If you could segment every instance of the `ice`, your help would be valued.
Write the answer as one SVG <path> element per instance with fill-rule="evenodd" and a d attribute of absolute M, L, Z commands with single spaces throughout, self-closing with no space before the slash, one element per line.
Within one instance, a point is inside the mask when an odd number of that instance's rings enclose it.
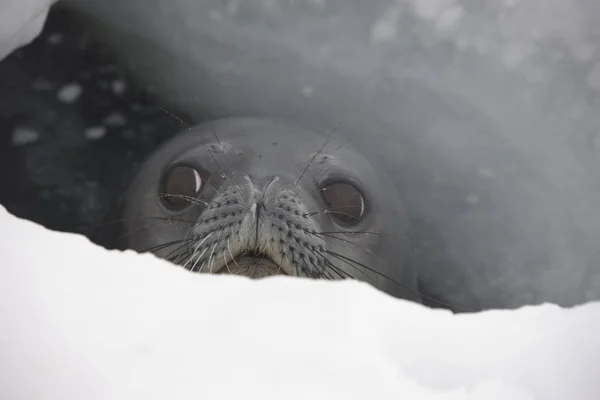
<path fill-rule="evenodd" d="M 253 281 L 245 278 L 193 274 L 150 255 L 104 250 L 78 235 L 53 232 L 31 222 L 16 218 L 0 207 L 0 254 L 3 259 L 0 269 L 0 376 L 0 398 L 7 399 L 211 399 L 255 398 L 266 399 L 445 399 L 506 399 L 581 400 L 596 399 L 600 388 L 597 373 L 600 363 L 597 332 L 600 327 L 600 305 L 596 303 L 565 310 L 552 305 L 458 316 L 391 298 L 362 283 L 348 281 L 336 283 L 282 277 Z"/>
<path fill-rule="evenodd" d="M 49 7 L 55 1 L 51 0 L 0 0 L 0 60 L 16 49 L 30 42 L 39 35 L 44 25 Z"/>

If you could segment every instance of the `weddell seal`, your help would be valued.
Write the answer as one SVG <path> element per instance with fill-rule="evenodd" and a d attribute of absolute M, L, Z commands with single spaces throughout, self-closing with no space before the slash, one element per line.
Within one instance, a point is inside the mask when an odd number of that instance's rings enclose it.
<path fill-rule="evenodd" d="M 417 274 L 408 262 L 407 221 L 399 196 L 390 178 L 375 168 L 347 142 L 341 143 L 330 134 L 313 132 L 258 118 L 228 118 L 198 125 L 171 138 L 144 162 L 120 202 L 109 235 L 95 241 L 106 247 L 150 252 L 194 272 L 244 275 L 255 279 L 277 274 L 329 280 L 350 278 L 364 281 L 393 296 L 421 302 L 417 287 Z"/>

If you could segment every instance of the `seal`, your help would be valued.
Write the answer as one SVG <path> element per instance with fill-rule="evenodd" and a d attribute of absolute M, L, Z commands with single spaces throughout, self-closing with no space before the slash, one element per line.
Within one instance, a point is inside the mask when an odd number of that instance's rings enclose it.
<path fill-rule="evenodd" d="M 389 176 L 372 165 L 347 142 L 342 143 L 332 135 L 290 126 L 274 121 L 255 118 L 227 118 L 204 123 L 174 136 L 145 161 L 122 198 L 116 216 L 120 223 L 111 233 L 112 245 L 104 241 L 103 246 L 153 253 L 191 271 L 216 274 L 232 274 L 258 278 L 276 275 L 286 275 L 318 279 L 356 279 L 364 281 L 393 296 L 420 302 L 416 273 L 409 263 L 407 238 L 408 222 L 400 197 Z"/>

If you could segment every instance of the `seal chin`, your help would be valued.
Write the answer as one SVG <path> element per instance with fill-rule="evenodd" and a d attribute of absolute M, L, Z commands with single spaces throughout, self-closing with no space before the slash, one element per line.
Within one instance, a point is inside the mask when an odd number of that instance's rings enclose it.
<path fill-rule="evenodd" d="M 264 254 L 254 253 L 248 253 L 233 260 L 222 266 L 216 273 L 221 274 L 239 275 L 248 277 L 253 279 L 257 279 L 277 275 L 294 275 L 293 271 L 278 264 Z"/>

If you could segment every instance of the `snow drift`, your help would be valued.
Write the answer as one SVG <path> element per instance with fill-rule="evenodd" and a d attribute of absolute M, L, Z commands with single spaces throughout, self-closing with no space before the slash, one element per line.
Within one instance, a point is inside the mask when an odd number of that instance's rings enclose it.
<path fill-rule="evenodd" d="M 600 304 L 590 304 L 567 310 L 551 305 L 524 308 L 516 311 L 492 311 L 469 315 L 456 315 L 391 298 L 362 283 L 346 281 L 337 283 L 280 277 L 254 281 L 240 277 L 197 275 L 146 254 L 106 251 L 78 235 L 53 232 L 31 222 L 19 219 L 0 209 L 0 257 L 0 326 L 0 399 L 229 399 L 233 398 L 446 399 L 596 399 L 600 386 L 596 373 L 600 367 L 600 347 L 596 338 L 600 323 Z"/>
<path fill-rule="evenodd" d="M 239 277 L 195 275 L 149 255 L 105 251 L 78 235 L 53 232 L 11 215 L 0 207 L 0 377 L 0 399 L 147 399 L 248 398 L 439 399 L 596 399 L 600 389 L 596 374 L 600 367 L 600 347 L 596 338 L 600 322 L 600 304 L 590 304 L 567 310 L 551 305 L 459 316 L 396 300 L 358 282 L 335 283 L 278 277 L 255 282 Z M 0 0 L 0 58 L 36 37 L 46 17 L 49 0 Z M 387 38 L 383 27 L 375 38 Z"/>

